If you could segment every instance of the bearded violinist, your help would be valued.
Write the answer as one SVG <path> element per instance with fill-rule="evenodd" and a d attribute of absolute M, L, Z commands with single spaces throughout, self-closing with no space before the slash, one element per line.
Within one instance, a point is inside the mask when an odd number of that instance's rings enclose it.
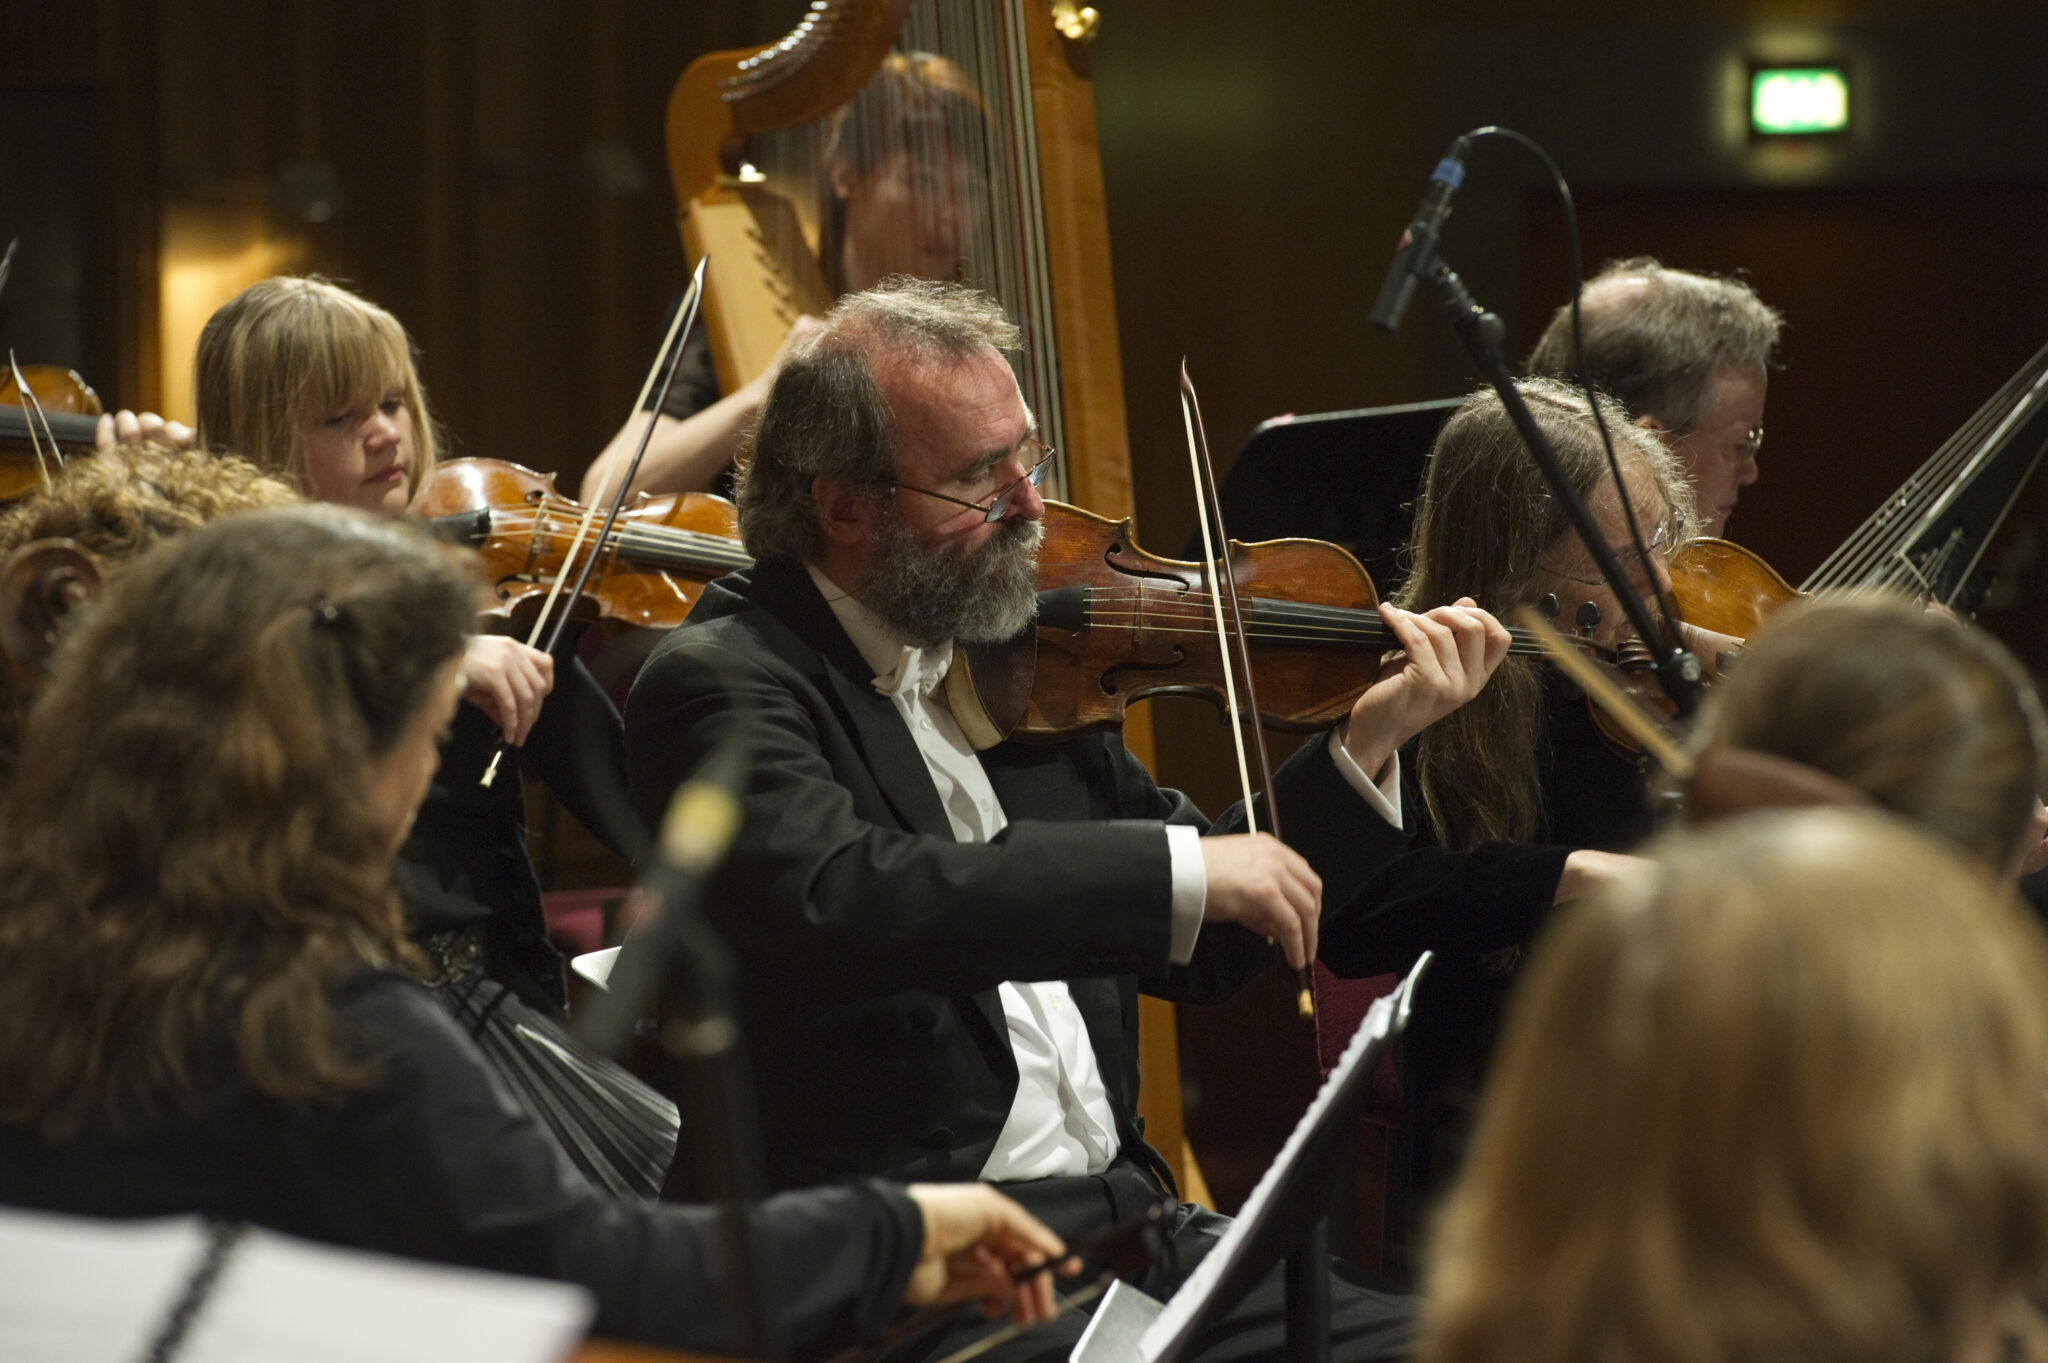
<path fill-rule="evenodd" d="M 757 566 L 716 584 L 642 671 L 626 708 L 630 773 L 642 813 L 658 817 L 674 788 L 725 742 L 744 743 L 750 777 L 738 843 L 707 891 L 710 911 L 742 958 L 745 1027 L 763 1109 L 770 1182 L 785 1187 L 881 1171 L 999 1183 L 1068 1237 L 1085 1237 L 1163 1197 L 1171 1178 L 1135 1126 L 1137 990 L 1179 999 L 1218 1000 L 1273 963 L 1271 938 L 1297 966 L 1316 952 L 1321 901 L 1343 902 L 1405 844 L 1394 806 L 1400 743 L 1474 695 L 1505 654 L 1506 630 L 1469 605 L 1386 617 L 1406 648 L 1325 742 L 1311 742 L 1277 774 L 1293 846 L 1245 832 L 1241 808 L 1209 824 L 1182 795 L 1159 789 L 1114 733 L 973 752 L 954 721 L 940 680 L 958 642 L 1008 637 L 1032 619 L 1043 449 L 1006 360 L 1018 333 L 988 298 L 958 286 L 898 278 L 844 299 L 783 366 L 765 403 L 738 491 L 742 534 Z M 1407 1301 L 1333 1284 L 1338 1357 L 1393 1358 L 1407 1345 Z M 1221 1328 L 1206 1357 L 1279 1346 L 1278 1274 Z M 1228 1222 L 1183 1204 L 1173 1231 L 1185 1266 Z M 1144 1286 L 1159 1296 L 1176 1285 L 1162 1266 Z"/>

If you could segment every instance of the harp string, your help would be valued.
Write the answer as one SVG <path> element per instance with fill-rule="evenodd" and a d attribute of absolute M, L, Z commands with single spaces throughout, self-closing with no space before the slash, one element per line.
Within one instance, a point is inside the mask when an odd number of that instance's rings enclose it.
<path fill-rule="evenodd" d="M 951 235 L 958 250 L 953 276 L 994 296 L 1023 331 L 1024 349 L 1012 359 L 1025 400 L 1040 421 L 1040 438 L 1060 453 L 1051 481 L 1056 496 L 1068 487 L 1051 282 L 1021 0 L 917 0 L 906 17 L 892 56 L 910 71 L 883 91 L 871 88 L 825 120 L 753 139 L 748 153 L 763 188 L 782 196 L 794 210 L 794 229 L 771 233 L 763 246 L 789 260 L 799 251 L 819 260 L 828 283 L 842 288 L 841 252 L 845 251 L 844 200 L 836 198 L 829 161 L 838 158 L 842 179 L 894 173 L 912 194 L 915 223 L 930 238 Z M 950 66 L 932 65 L 926 53 Z"/>

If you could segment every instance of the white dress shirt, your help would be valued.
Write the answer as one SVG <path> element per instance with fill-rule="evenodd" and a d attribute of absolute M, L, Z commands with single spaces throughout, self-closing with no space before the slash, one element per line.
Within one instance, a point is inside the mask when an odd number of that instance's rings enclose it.
<path fill-rule="evenodd" d="M 1011 1110 L 980 1177 L 1004 1181 L 1101 1172 L 1115 1159 L 1119 1146 L 1114 1115 L 1084 1021 L 1064 981 L 1008 982 L 998 986 L 1020 1079 Z M 989 842 L 1008 822 L 980 761 L 952 715 L 941 683 L 955 651 L 951 640 L 928 649 L 908 645 L 866 607 L 811 564 L 810 576 L 875 675 L 873 686 L 892 700 L 920 752 L 958 841 Z M 1206 901 L 1206 877 L 1197 830 L 1182 826 L 1165 827 L 1172 873 L 1170 962 L 1184 965 L 1193 955 Z M 1399 826 L 1398 762 L 1376 787 L 1337 740 L 1332 734 L 1331 750 L 1346 778 L 1373 809 Z"/>

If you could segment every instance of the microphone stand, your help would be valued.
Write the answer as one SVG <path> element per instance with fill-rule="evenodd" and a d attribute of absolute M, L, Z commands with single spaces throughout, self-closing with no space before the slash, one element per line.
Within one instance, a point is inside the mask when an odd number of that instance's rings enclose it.
<path fill-rule="evenodd" d="M 738 968 L 725 940 L 701 910 L 703 890 L 741 816 L 728 790 L 744 779 L 744 743 L 728 742 L 672 802 L 654 864 L 634 892 L 654 909 L 624 944 L 609 980 L 579 1029 L 584 1040 L 605 1055 L 615 1055 L 657 994 L 668 1004 L 658 1040 L 678 1073 L 678 1104 L 703 1196 L 714 1203 L 728 1317 L 732 1324 L 735 1355 L 774 1363 L 788 1357 L 787 1345 L 766 1309 L 748 1210 L 762 1188 L 757 1109 L 737 1016 Z"/>
<path fill-rule="evenodd" d="M 1496 391 L 1525 444 L 1638 635 L 1656 659 L 1655 676 L 1682 720 L 1696 712 L 1702 697 L 1704 678 L 1698 658 L 1673 638 L 1667 638 L 1623 569 L 1579 492 L 1571 485 L 1554 451 L 1519 392 L 1504 355 L 1505 325 L 1498 315 L 1482 307 L 1443 258 L 1432 250 L 1415 254 L 1408 266 L 1413 275 L 1437 287 L 1457 334 L 1485 378 Z"/>

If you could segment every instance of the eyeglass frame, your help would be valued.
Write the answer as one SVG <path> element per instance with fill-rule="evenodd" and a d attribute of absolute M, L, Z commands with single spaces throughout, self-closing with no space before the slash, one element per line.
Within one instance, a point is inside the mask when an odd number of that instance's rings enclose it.
<path fill-rule="evenodd" d="M 1005 515 L 1018 492 L 1027 483 L 1034 487 L 1040 486 L 1056 451 L 1034 436 L 1026 436 L 1019 446 L 1020 450 L 1027 446 L 1035 448 L 1039 453 L 1037 460 L 1028 466 L 1020 477 L 997 491 L 984 502 L 974 502 L 892 480 L 888 485 L 893 490 L 908 490 L 964 508 L 982 513 L 984 523 L 993 523 Z"/>
<path fill-rule="evenodd" d="M 1648 555 L 1662 555 L 1682 539 L 1688 519 L 1684 511 L 1674 511 L 1668 519 L 1659 526 L 1646 548 Z M 1609 586 L 1603 577 L 1586 578 L 1554 569 L 1544 569 L 1556 577 L 1582 585 Z M 1619 550 L 1609 547 L 1618 563 L 1635 556 L 1635 549 L 1632 545 Z"/>

